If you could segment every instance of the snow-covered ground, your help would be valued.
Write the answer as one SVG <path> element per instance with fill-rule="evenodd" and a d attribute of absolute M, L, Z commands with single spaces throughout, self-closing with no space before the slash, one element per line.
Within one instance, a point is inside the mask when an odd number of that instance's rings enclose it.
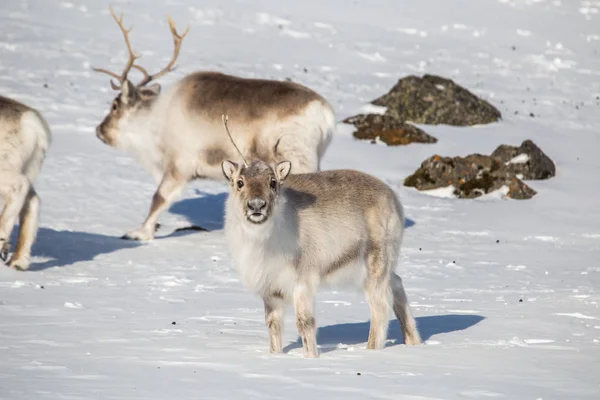
<path fill-rule="evenodd" d="M 234 398 L 431 399 L 477 398 L 538 399 L 600 399 L 600 158 L 600 1 L 552 0 L 352 0 L 265 1 L 115 0 L 112 4 L 134 28 L 130 38 L 150 69 L 160 69 L 170 56 L 172 44 L 163 15 L 169 13 L 180 27 L 191 24 L 176 71 L 161 80 L 166 85 L 196 69 L 213 69 L 249 77 L 291 78 L 319 91 L 333 104 L 339 119 L 352 115 L 370 100 L 386 92 L 402 75 L 434 73 L 449 77 L 499 106 L 505 119 L 497 124 L 473 128 L 423 127 L 440 140 L 437 144 L 391 148 L 352 140 L 350 128 L 342 125 L 324 159 L 324 169 L 350 167 L 376 174 L 398 190 L 409 218 L 399 269 L 426 344 L 412 348 L 393 343 L 401 338 L 397 322 L 390 322 L 390 346 L 380 351 L 367 351 L 368 309 L 361 293 L 330 289 L 320 292 L 317 305 L 321 359 L 302 359 L 291 308 L 286 316 L 286 354 L 269 356 L 261 301 L 243 289 L 231 265 L 222 232 L 224 185 L 198 181 L 162 218 L 158 239 L 144 245 L 118 239 L 144 219 L 154 188 L 152 180 L 132 159 L 100 143 L 92 131 L 107 111 L 113 95 L 106 76 L 91 71 L 91 65 L 121 70 L 125 57 L 122 39 L 104 1 L 0 0 L 0 92 L 39 108 L 52 125 L 54 142 L 36 186 L 42 199 L 41 225 L 30 272 L 0 269 L 0 399 L 214 399 Z M 400 183 L 430 154 L 465 155 L 474 152 L 488 153 L 501 143 L 517 145 L 529 137 L 557 163 L 557 176 L 549 180 L 528 182 L 539 194 L 527 202 L 498 199 L 460 200 L 430 196 L 404 187 Z M 214 231 L 172 233 L 175 229 L 194 222 Z"/>

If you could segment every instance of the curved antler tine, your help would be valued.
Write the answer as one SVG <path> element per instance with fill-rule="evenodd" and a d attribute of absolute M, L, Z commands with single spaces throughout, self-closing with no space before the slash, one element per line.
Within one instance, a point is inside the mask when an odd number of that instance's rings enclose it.
<path fill-rule="evenodd" d="M 244 165 L 247 169 L 248 165 L 242 153 L 234 141 L 231 135 L 228 124 L 229 119 L 227 114 L 222 114 L 222 121 L 224 125 L 226 132 L 231 142 L 238 153 L 243 162 Z"/>
<path fill-rule="evenodd" d="M 178 34 L 175 25 L 174 21 L 167 15 L 167 19 L 169 26 L 173 39 L 174 45 L 173 54 L 171 59 L 167 66 L 160 71 L 152 75 L 148 74 L 146 70 L 141 67 L 135 64 L 134 67 L 143 73 L 144 77 L 141 82 L 136 86 L 141 87 L 152 81 L 158 78 L 175 69 L 174 65 L 179 55 L 180 50 L 182 41 L 189 31 L 190 27 L 189 25 L 183 34 Z"/>
<path fill-rule="evenodd" d="M 177 33 L 176 27 L 174 22 L 171 17 L 167 15 L 166 17 L 169 25 L 169 27 L 173 36 L 178 39 L 181 40 L 187 35 L 190 29 L 190 23 L 186 28 L 186 29 L 181 35 Z"/>
<path fill-rule="evenodd" d="M 94 71 L 106 74 L 120 81 L 121 77 L 117 74 L 102 68 L 92 68 Z M 110 82 L 112 90 L 120 90 L 121 86 L 116 85 L 113 81 L 111 78 Z"/>
<path fill-rule="evenodd" d="M 110 82 L 111 88 L 114 90 L 121 90 L 122 86 L 121 84 L 120 86 L 115 84 L 111 78 Z"/>

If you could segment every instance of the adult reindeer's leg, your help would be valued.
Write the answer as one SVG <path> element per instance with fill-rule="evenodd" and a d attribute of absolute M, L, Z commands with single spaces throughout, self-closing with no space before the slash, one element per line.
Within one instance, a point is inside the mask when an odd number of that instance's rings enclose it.
<path fill-rule="evenodd" d="M 393 293 L 393 309 L 401 328 L 406 345 L 411 345 L 421 344 L 421 340 L 415 321 L 410 310 L 406 294 L 402 283 L 402 279 L 394 272 L 391 277 L 391 285 Z"/>
<path fill-rule="evenodd" d="M 296 316 L 296 323 L 299 334 L 302 341 L 304 356 L 308 358 L 314 358 L 318 357 L 318 353 L 316 339 L 316 324 L 314 316 L 314 309 L 315 285 L 307 282 L 301 282 L 296 285 L 293 292 L 294 300 L 294 305 Z"/>
<path fill-rule="evenodd" d="M 156 228 L 157 221 L 159 216 L 164 210 L 168 208 L 181 191 L 187 182 L 187 179 L 181 174 L 173 170 L 166 172 L 157 190 L 153 196 L 151 206 L 147 217 L 143 224 L 140 228 L 129 232 L 123 236 L 123 239 L 147 241 L 153 239 Z"/>
<path fill-rule="evenodd" d="M 16 221 L 16 219 L 20 212 L 31 185 L 29 181 L 24 175 L 9 178 L 3 177 L 5 179 L 2 183 L 3 188 L 9 188 L 3 191 L 5 196 L 5 203 L 4 208 L 0 217 L 0 256 L 4 260 L 7 258 L 10 247 L 10 236 Z"/>
<path fill-rule="evenodd" d="M 270 344 L 269 347 L 270 353 L 280 353 L 282 350 L 281 339 L 283 330 L 283 326 L 285 305 L 283 299 L 275 295 L 271 295 L 264 298 L 265 320 L 269 333 L 269 340 Z"/>
<path fill-rule="evenodd" d="M 33 187 L 31 186 L 28 192 L 19 216 L 19 235 L 14 252 L 8 265 L 13 268 L 24 270 L 29 268 L 31 249 L 37 234 L 40 205 L 39 197 Z"/>

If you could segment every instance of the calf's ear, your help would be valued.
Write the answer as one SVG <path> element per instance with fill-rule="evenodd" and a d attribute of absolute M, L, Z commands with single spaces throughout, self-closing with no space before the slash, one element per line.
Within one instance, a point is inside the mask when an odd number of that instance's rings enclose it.
<path fill-rule="evenodd" d="M 232 181 L 234 175 L 238 168 L 238 166 L 236 163 L 229 160 L 226 160 L 222 161 L 222 171 L 224 175 L 224 176 L 228 181 Z"/>
<path fill-rule="evenodd" d="M 289 174 L 291 170 L 292 165 L 291 162 L 287 161 L 280 161 L 275 167 L 275 173 L 277 180 L 281 183 L 286 179 Z"/>

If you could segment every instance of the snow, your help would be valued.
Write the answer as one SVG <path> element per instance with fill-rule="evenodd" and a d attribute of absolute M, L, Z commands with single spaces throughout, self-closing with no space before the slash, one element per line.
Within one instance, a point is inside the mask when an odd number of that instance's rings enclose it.
<path fill-rule="evenodd" d="M 525 153 L 523 153 L 514 157 L 505 164 L 520 164 L 527 163 L 529 160 L 529 155 Z"/>
<path fill-rule="evenodd" d="M 159 70 L 170 57 L 172 44 L 164 17 L 168 12 L 180 28 L 191 24 L 176 70 L 161 81 L 167 85 L 196 69 L 214 69 L 244 76 L 282 79 L 289 77 L 319 91 L 332 103 L 340 121 L 390 89 L 398 78 L 409 74 L 436 73 L 453 79 L 498 106 L 505 117 L 497 124 L 475 127 L 421 126 L 440 141 L 394 148 L 352 140 L 352 127 L 342 125 L 323 161 L 323 168 L 357 168 L 382 178 L 398 191 L 408 216 L 402 259 L 398 267 L 426 344 L 414 348 L 395 344 L 402 339 L 397 322 L 391 321 L 389 346 L 380 351 L 367 351 L 368 309 L 362 294 L 341 289 L 320 291 L 317 303 L 318 342 L 323 356 L 315 360 L 303 359 L 291 309 L 286 315 L 285 354 L 269 356 L 261 301 L 245 291 L 231 265 L 222 231 L 225 188 L 221 183 L 195 182 L 162 218 L 158 238 L 144 245 L 118 239 L 143 220 L 155 188 L 151 178 L 129 157 L 102 144 L 93 134 L 114 96 L 106 76 L 91 71 L 91 65 L 121 70 L 127 54 L 106 2 L 89 1 L 4 0 L 0 17 L 0 92 L 38 107 L 51 124 L 55 139 L 36 186 L 43 202 L 40 227 L 31 271 L 0 270 L 0 399 L 143 399 L 232 398 L 433 399 L 478 398 L 539 399 L 599 399 L 598 361 L 600 357 L 600 227 L 599 186 L 600 64 L 598 45 L 598 1 L 466 0 L 461 2 L 380 0 L 279 2 L 266 0 L 221 2 L 216 0 L 119 1 L 112 4 L 134 28 L 130 38 L 149 70 Z M 430 196 L 402 186 L 402 181 L 430 155 L 488 154 L 500 144 L 517 145 L 530 138 L 557 163 L 557 176 L 549 180 L 527 182 L 538 194 L 531 200 L 515 201 L 499 197 L 482 201 Z M 173 231 L 191 224 L 204 225 L 212 232 Z"/>

